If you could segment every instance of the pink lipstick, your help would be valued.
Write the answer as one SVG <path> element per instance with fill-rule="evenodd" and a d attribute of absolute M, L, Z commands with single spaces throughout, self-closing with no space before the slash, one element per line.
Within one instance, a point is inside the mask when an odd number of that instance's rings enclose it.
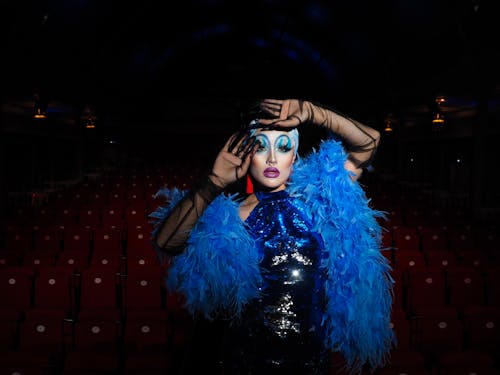
<path fill-rule="evenodd" d="M 280 173 L 278 169 L 273 167 L 269 167 L 264 170 L 263 175 L 267 178 L 275 178 L 279 177 Z"/>

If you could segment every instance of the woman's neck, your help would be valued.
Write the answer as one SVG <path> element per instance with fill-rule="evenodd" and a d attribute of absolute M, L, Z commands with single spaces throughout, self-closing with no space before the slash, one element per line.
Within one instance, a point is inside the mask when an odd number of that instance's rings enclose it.
<path fill-rule="evenodd" d="M 259 186 L 259 185 L 254 188 L 254 191 L 258 191 L 266 193 L 271 193 L 281 191 L 285 189 L 286 189 L 286 185 L 284 184 L 281 185 L 275 188 L 266 187 L 264 186 Z"/>

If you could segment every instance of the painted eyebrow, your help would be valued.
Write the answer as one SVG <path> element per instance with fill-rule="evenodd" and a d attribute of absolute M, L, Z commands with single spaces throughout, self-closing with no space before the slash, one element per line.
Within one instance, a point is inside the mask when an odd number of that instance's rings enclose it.
<path fill-rule="evenodd" d="M 266 134 L 260 133 L 255 136 L 258 138 L 266 138 L 264 139 L 269 140 L 268 136 Z"/>

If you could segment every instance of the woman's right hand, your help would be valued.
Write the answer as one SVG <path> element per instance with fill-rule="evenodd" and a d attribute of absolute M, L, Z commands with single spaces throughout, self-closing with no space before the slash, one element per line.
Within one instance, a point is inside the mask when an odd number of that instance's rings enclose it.
<path fill-rule="evenodd" d="M 248 171 L 248 169 L 258 143 L 257 142 L 255 136 L 251 136 L 248 132 L 243 133 L 239 132 L 233 134 L 227 141 L 223 148 L 219 152 L 212 168 L 212 172 L 209 176 L 213 183 L 222 188 L 224 188 L 245 176 Z"/>
<path fill-rule="evenodd" d="M 259 123 L 271 127 L 295 128 L 304 123 L 309 122 L 312 118 L 312 112 L 311 103 L 303 100 L 293 99 L 280 100 L 278 99 L 265 99 L 260 102 L 260 108 L 269 115 L 274 116 L 272 119 L 259 119 Z"/>

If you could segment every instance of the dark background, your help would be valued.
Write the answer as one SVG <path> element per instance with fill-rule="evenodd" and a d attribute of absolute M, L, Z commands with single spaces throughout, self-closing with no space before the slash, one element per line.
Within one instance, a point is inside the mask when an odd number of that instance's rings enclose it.
<path fill-rule="evenodd" d="M 388 213 L 383 225 L 384 254 L 393 268 L 396 281 L 393 319 L 403 357 L 391 354 L 395 366 L 398 358 L 404 362 L 405 349 L 424 355 L 431 374 L 453 373 L 438 356 L 460 347 L 483 350 L 499 370 L 498 332 L 488 328 L 498 320 L 500 194 L 498 189 L 498 147 L 500 136 L 500 44 L 498 0 L 243 0 L 128 1 L 105 0 L 5 0 L 0 2 L 0 283 L 21 276 L 21 270 L 31 270 L 30 278 L 16 284 L 16 289 L 0 287 L 0 368 L 7 368 L 9 361 L 41 371 L 40 356 L 55 348 L 40 339 L 39 320 L 45 307 L 61 306 L 64 301 L 52 288 L 43 288 L 42 266 L 55 265 L 61 272 L 68 259 L 81 259 L 56 285 L 72 284 L 69 290 L 58 289 L 70 299 L 63 324 L 58 310 L 48 327 L 69 327 L 62 342 L 47 330 L 64 355 L 50 356 L 51 373 L 80 373 L 84 366 L 134 365 L 149 373 L 145 367 L 164 366 L 166 361 L 171 373 L 178 366 L 202 363 L 208 374 L 218 357 L 220 328 L 183 318 L 181 306 L 162 286 L 168 263 L 160 268 L 151 249 L 149 215 L 164 201 L 155 197 L 161 186 L 187 188 L 205 174 L 229 134 L 236 130 L 249 100 L 265 97 L 314 99 L 381 131 L 381 143 L 372 167 L 359 179 L 372 207 Z M 101 313 L 106 329 L 119 321 L 116 338 L 97 343 L 91 338 L 88 352 L 80 347 L 89 337 L 78 330 Z M 324 133 L 319 128 L 301 127 L 300 150 L 302 155 L 316 146 Z M 476 361 L 469 351 L 452 352 L 450 365 L 460 362 L 462 373 L 483 373 L 483 366 L 464 369 L 466 361 Z M 153 321 L 154 342 L 127 333 Z M 153 288 L 133 294 L 128 286 L 142 279 L 144 272 L 154 277 L 147 285 Z M 444 126 L 434 126 L 431 120 L 438 110 L 445 118 Z M 413 362 L 398 373 L 426 372 Z M 46 119 L 33 119 L 36 107 L 46 113 Z M 99 287 L 93 281 L 94 275 L 104 275 Z M 450 335 L 442 333 L 442 323 L 448 324 Z M 17 317 L 8 314 L 14 306 L 20 311 Z M 458 307 L 456 313 L 450 315 L 448 307 Z M 384 130 L 390 119 L 392 133 Z M 144 350 L 128 350 L 130 344 Z M 438 107 L 437 96 L 446 100 Z"/>
<path fill-rule="evenodd" d="M 335 108 L 383 132 L 385 120 L 391 117 L 395 132 L 384 135 L 374 168 L 383 176 L 401 182 L 426 186 L 465 197 L 478 207 L 497 209 L 498 196 L 491 184 L 491 168 L 495 164 L 500 102 L 498 30 L 495 24 L 498 14 L 493 1 L 468 0 L 342 1 L 196 1 L 170 2 L 144 1 L 132 3 L 90 0 L 12 1 L 2 3 L 2 132 L 2 195 L 7 198 L 16 192 L 40 191 L 56 181 L 80 179 L 88 173 L 105 166 L 129 168 L 146 161 L 163 165 L 178 160 L 201 160 L 209 164 L 226 137 L 236 128 L 248 100 L 257 97 L 293 97 L 315 100 Z M 435 98 L 441 95 L 447 99 L 441 107 L 447 125 L 438 131 L 431 126 L 431 119 L 436 108 Z M 37 121 L 31 119 L 37 94 L 46 108 L 47 120 Z M 88 132 L 83 127 L 85 109 L 95 114 L 97 128 Z M 304 143 L 314 145 L 316 139 L 305 130 Z"/>

